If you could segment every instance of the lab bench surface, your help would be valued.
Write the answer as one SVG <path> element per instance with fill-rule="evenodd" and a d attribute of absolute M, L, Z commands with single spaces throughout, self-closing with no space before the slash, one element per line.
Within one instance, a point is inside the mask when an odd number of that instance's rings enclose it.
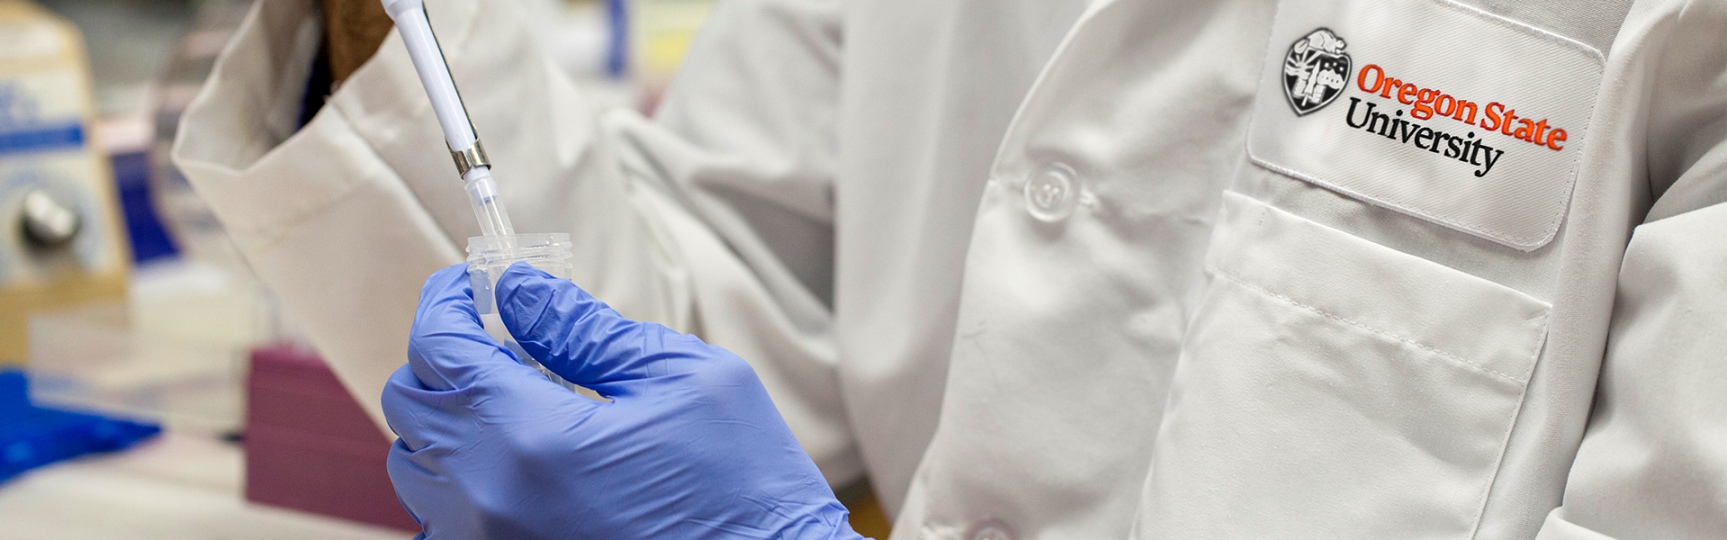
<path fill-rule="evenodd" d="M 218 539 L 241 538 L 266 540 L 316 538 L 334 540 L 403 539 L 412 533 L 245 502 L 243 495 L 244 458 L 240 446 L 210 437 L 168 431 L 151 441 L 121 453 L 83 458 L 34 470 L 0 486 L 0 540 L 52 538 L 61 539 Z"/>

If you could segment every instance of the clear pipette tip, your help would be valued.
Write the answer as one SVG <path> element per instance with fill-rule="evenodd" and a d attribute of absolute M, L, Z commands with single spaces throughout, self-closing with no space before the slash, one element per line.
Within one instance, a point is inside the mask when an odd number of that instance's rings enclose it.
<path fill-rule="evenodd" d="M 507 214 L 498 199 L 497 188 L 487 167 L 475 167 L 468 171 L 464 179 L 473 209 L 481 227 L 481 234 L 485 236 L 513 236 L 515 232 Z"/>

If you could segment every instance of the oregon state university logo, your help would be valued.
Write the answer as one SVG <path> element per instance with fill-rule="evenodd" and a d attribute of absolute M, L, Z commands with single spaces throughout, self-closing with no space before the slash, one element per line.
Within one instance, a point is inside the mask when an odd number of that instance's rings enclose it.
<path fill-rule="evenodd" d="M 1390 74 L 1389 68 L 1372 61 L 1353 72 L 1351 56 L 1344 52 L 1347 43 L 1327 28 L 1318 28 L 1292 43 L 1286 56 L 1281 76 L 1286 100 L 1298 116 L 1310 115 L 1338 99 L 1352 82 L 1362 94 L 1351 94 L 1343 120 L 1349 128 L 1361 130 L 1445 158 L 1457 160 L 1474 168 L 1474 177 L 1486 177 L 1509 149 L 1503 138 L 1489 143 L 1488 135 L 1496 134 L 1555 152 L 1563 150 L 1570 133 L 1547 119 L 1523 114 L 1509 104 L 1497 101 L 1481 102 L 1426 85 L 1432 83 Z"/>
<path fill-rule="evenodd" d="M 1298 116 L 1304 116 L 1325 107 L 1341 94 L 1348 81 L 1351 71 L 1351 58 L 1344 50 L 1347 44 L 1329 29 L 1319 28 L 1294 42 L 1287 53 L 1283 68 L 1283 85 L 1285 95 L 1289 104 Z"/>

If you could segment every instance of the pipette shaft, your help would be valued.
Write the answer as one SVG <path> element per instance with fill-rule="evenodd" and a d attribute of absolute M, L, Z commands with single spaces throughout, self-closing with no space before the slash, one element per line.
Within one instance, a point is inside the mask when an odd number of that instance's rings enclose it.
<path fill-rule="evenodd" d="M 507 215 L 497 199 L 497 187 L 490 172 L 490 164 L 468 116 L 424 8 L 423 0 L 382 0 L 385 10 L 395 22 L 443 132 L 449 149 L 464 183 L 484 236 L 507 236 L 515 234 Z"/>

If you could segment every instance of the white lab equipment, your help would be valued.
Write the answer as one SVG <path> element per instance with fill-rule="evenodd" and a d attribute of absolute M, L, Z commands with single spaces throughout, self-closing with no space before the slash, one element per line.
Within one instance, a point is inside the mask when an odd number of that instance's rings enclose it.
<path fill-rule="evenodd" d="M 23 362 L 27 355 L 27 323 L 32 314 L 92 301 L 124 298 L 129 265 L 129 249 L 109 162 L 92 131 L 97 114 L 93 98 L 92 81 L 83 38 L 73 24 L 30 2 L 0 2 L 0 366 Z"/>
<path fill-rule="evenodd" d="M 460 97 L 421 0 L 382 0 L 386 11 L 395 22 L 444 134 L 446 142 L 465 185 L 484 236 L 506 238 L 514 234 L 512 224 L 497 199 L 497 189 L 490 172 L 490 164 Z"/>
<path fill-rule="evenodd" d="M 566 387 L 575 387 L 541 365 L 521 348 L 500 319 L 496 308 L 495 287 L 498 278 L 512 263 L 525 262 L 556 277 L 568 279 L 571 272 L 571 244 L 568 234 L 561 233 L 517 235 L 497 195 L 497 188 L 490 171 L 490 164 L 460 97 L 421 0 L 382 0 L 386 10 L 395 22 L 439 123 L 458 170 L 464 181 L 471 205 L 481 227 L 482 235 L 468 238 L 468 271 L 477 310 L 488 333 L 511 350 L 525 363 Z"/>

